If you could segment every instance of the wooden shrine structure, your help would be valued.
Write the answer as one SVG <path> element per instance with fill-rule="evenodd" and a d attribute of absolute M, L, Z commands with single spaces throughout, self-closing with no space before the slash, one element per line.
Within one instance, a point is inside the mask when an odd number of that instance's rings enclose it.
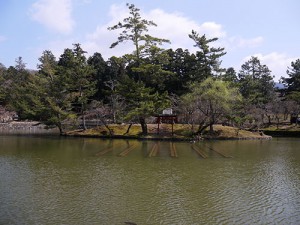
<path fill-rule="evenodd" d="M 174 124 L 178 122 L 177 115 L 173 114 L 172 109 L 168 108 L 170 109 L 167 109 L 163 110 L 163 113 L 158 115 L 155 115 L 156 119 L 157 127 L 157 134 L 161 133 L 160 132 L 160 124 L 162 123 L 171 124 L 172 126 L 172 137 L 174 133 Z"/>

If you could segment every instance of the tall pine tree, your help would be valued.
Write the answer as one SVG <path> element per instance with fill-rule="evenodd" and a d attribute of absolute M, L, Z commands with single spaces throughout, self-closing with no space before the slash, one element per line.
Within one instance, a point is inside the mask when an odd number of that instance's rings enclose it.
<path fill-rule="evenodd" d="M 196 31 L 192 30 L 192 33 L 188 36 L 195 42 L 194 47 L 197 47 L 199 50 L 196 52 L 197 62 L 194 80 L 200 82 L 204 80 L 209 77 L 220 75 L 220 73 L 224 71 L 223 70 L 220 66 L 221 62 L 220 58 L 226 54 L 226 52 L 224 52 L 224 48 L 220 48 L 211 47 L 210 44 L 218 40 L 218 38 L 215 38 L 207 39 L 205 35 L 200 36 Z"/>

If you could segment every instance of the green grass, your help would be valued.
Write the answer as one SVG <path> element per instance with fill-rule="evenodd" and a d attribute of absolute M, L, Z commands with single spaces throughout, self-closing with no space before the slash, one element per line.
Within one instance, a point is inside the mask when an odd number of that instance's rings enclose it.
<path fill-rule="evenodd" d="M 139 124 L 133 124 L 128 134 L 125 135 L 129 125 L 127 124 L 123 125 L 115 124 L 110 124 L 109 127 L 112 131 L 114 136 L 134 137 L 139 138 L 139 137 L 156 138 L 168 138 L 189 139 L 194 138 L 194 133 L 191 128 L 191 125 L 185 124 L 174 124 L 173 129 L 173 136 L 172 133 L 172 124 L 160 124 L 160 134 L 157 133 L 157 124 L 148 124 L 148 136 L 142 136 L 142 132 L 141 128 Z M 254 138 L 262 138 L 261 134 L 248 131 L 244 130 L 239 130 L 233 127 L 218 125 L 214 125 L 214 133 L 210 133 L 207 129 L 201 137 L 209 139 L 213 138 L 218 139 L 230 139 L 237 138 L 241 139 Z M 109 130 L 104 126 L 100 126 L 95 128 L 84 130 L 76 130 L 68 132 L 67 135 L 102 137 L 106 137 L 109 136 Z M 197 126 L 194 126 L 194 132 L 197 128 Z"/>

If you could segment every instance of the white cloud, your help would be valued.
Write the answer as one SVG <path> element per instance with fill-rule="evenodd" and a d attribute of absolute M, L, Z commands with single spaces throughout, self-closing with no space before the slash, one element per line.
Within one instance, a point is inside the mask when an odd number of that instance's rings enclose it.
<path fill-rule="evenodd" d="M 45 26 L 49 29 L 56 31 L 60 33 L 67 34 L 71 32 L 73 30 L 75 23 L 72 18 L 72 4 L 71 0 L 39 0 L 33 4 L 30 11 L 31 17 L 32 19 Z"/>
<path fill-rule="evenodd" d="M 63 54 L 65 49 L 68 48 L 73 49 L 73 44 L 76 43 L 78 43 L 73 39 L 68 39 L 66 40 L 59 40 L 53 41 L 47 44 L 47 49 L 51 50 L 51 51 L 55 56 L 57 59 L 59 58 L 61 54 Z"/>
<path fill-rule="evenodd" d="M 7 40 L 8 39 L 4 36 L 1 36 L 0 34 L 0 42 L 3 42 Z"/>
<path fill-rule="evenodd" d="M 208 38 L 215 37 L 221 38 L 226 36 L 226 32 L 223 29 L 221 25 L 214 22 L 205 22 L 200 24 L 178 13 L 169 13 L 162 11 L 164 10 L 156 9 L 145 14 L 145 18 L 149 20 L 153 20 L 158 26 L 149 30 L 153 36 L 155 36 L 169 39 L 172 43 L 172 47 L 175 48 L 192 49 L 194 44 L 192 40 L 188 36 L 188 34 L 191 34 L 191 31 L 194 30 L 201 35 L 205 34 Z"/>
<path fill-rule="evenodd" d="M 291 57 L 283 53 L 274 52 L 270 52 L 272 53 L 266 54 L 258 53 L 253 55 L 251 55 L 256 57 L 260 60 L 262 64 L 266 65 L 272 72 L 271 74 L 275 76 L 274 81 L 277 82 L 282 77 L 287 77 L 286 70 L 287 72 L 288 67 L 290 67 L 292 61 L 296 61 L 297 57 Z M 243 60 L 242 64 L 247 61 L 252 57 L 248 56 L 243 59 Z"/>
<path fill-rule="evenodd" d="M 31 53 L 35 58 L 35 59 L 39 59 L 42 55 L 42 53 L 46 50 L 50 50 L 56 58 L 58 60 L 61 55 L 63 54 L 65 49 L 68 48 L 72 49 L 73 47 L 72 43 L 79 43 L 72 39 L 68 39 L 64 40 L 55 40 L 45 44 L 45 45 L 38 47 L 39 48 L 30 49 Z M 28 68 L 36 69 L 36 66 L 41 63 L 37 60 L 34 62 L 32 62 L 28 64 Z"/>
<path fill-rule="evenodd" d="M 264 38 L 260 36 L 258 37 L 246 39 L 245 38 L 233 36 L 233 37 L 228 38 L 229 46 L 230 49 L 239 48 L 253 48 L 261 46 L 264 40 Z"/>
<path fill-rule="evenodd" d="M 225 51 L 244 48 L 253 48 L 261 46 L 264 40 L 264 38 L 260 36 L 252 38 L 245 38 L 237 36 L 228 36 L 222 25 L 213 21 L 207 21 L 200 24 L 184 15 L 178 12 L 169 13 L 159 9 L 155 9 L 147 12 L 140 10 L 142 18 L 154 21 L 157 25 L 157 27 L 149 27 L 149 33 L 154 36 L 171 40 L 171 45 L 165 45 L 164 48 L 171 48 L 175 49 L 179 48 L 188 49 L 192 52 L 196 51 L 197 49 L 193 47 L 194 43 L 188 36 L 193 29 L 201 35 L 205 34 L 209 38 L 218 37 L 219 39 L 217 43 L 210 43 L 216 47 L 225 47 Z M 113 49 L 109 49 L 109 46 L 116 40 L 121 30 L 112 31 L 108 31 L 107 27 L 115 25 L 120 21 L 129 16 L 128 9 L 124 4 L 120 5 L 113 4 L 110 9 L 109 14 L 111 20 L 107 24 L 98 26 L 95 31 L 87 35 L 86 36 L 86 41 L 82 46 L 89 52 L 99 52 L 106 58 L 113 55 L 120 56 L 133 50 L 132 43 L 122 43 Z"/>
<path fill-rule="evenodd" d="M 109 15 L 112 19 L 113 20 L 109 23 L 114 23 L 114 24 L 122 20 L 124 19 L 122 18 L 128 17 L 128 8 L 126 7 L 122 4 L 120 5 L 115 4 L 111 5 L 109 13 L 108 13 Z"/>
<path fill-rule="evenodd" d="M 221 25 L 215 22 L 207 22 L 200 24 L 176 12 L 174 13 L 168 13 L 160 9 L 155 9 L 148 12 L 141 11 L 142 18 L 153 21 L 159 26 L 155 27 L 149 27 L 149 33 L 156 37 L 168 39 L 171 41 L 171 46 L 165 46 L 166 48 L 171 47 L 175 49 L 178 48 L 189 49 L 194 50 L 193 41 L 188 36 L 191 32 L 193 30 L 197 31 L 200 35 L 205 34 L 209 37 L 226 37 L 226 33 Z M 86 37 L 86 41 L 82 46 L 89 52 L 100 52 L 105 57 L 109 57 L 113 55 L 120 56 L 133 50 L 133 47 L 131 43 L 122 43 L 113 49 L 109 49 L 109 46 L 115 41 L 116 41 L 121 30 L 112 31 L 108 31 L 106 27 L 112 26 L 123 20 L 124 18 L 128 17 L 128 8 L 123 5 L 114 5 L 111 6 L 109 14 L 112 19 L 107 24 L 98 26 L 94 32 L 87 35 Z"/>
<path fill-rule="evenodd" d="M 193 30 L 197 31 L 200 35 L 205 34 L 208 38 L 217 37 L 220 39 L 215 43 L 210 43 L 217 47 L 225 47 L 225 51 L 235 52 L 238 51 L 241 53 L 246 49 L 256 48 L 262 45 L 264 41 L 263 37 L 259 36 L 251 38 L 245 38 L 241 36 L 231 36 L 227 34 L 222 25 L 212 21 L 208 22 L 199 23 L 178 12 L 169 13 L 159 9 L 155 9 L 147 12 L 141 11 L 142 18 L 153 21 L 159 26 L 155 27 L 150 27 L 149 32 L 152 36 L 169 39 L 171 41 L 171 45 L 166 45 L 163 47 L 176 49 L 177 48 L 189 49 L 190 52 L 195 52 L 197 49 L 193 47 L 194 43 L 188 36 L 191 32 Z M 124 18 L 128 17 L 128 9 L 123 5 L 112 5 L 109 12 L 110 20 L 107 24 L 103 24 L 98 26 L 95 31 L 86 35 L 85 40 L 82 44 L 83 49 L 87 51 L 89 55 L 93 54 L 95 52 L 100 52 L 105 59 L 106 59 L 112 56 L 121 56 L 134 50 L 132 43 L 123 43 L 112 49 L 108 48 L 112 43 L 116 41 L 121 30 L 108 31 L 107 28 L 116 24 L 120 21 L 122 22 Z M 267 65 L 275 76 L 275 81 L 278 81 L 279 78 L 286 75 L 286 70 L 292 59 L 286 55 L 274 52 L 266 55 L 259 54 L 259 58 L 261 59 L 262 63 Z M 240 66 L 247 60 L 245 59 L 238 65 Z M 233 62 L 228 66 L 233 66 L 234 62 Z M 240 67 L 235 70 L 239 71 Z"/>

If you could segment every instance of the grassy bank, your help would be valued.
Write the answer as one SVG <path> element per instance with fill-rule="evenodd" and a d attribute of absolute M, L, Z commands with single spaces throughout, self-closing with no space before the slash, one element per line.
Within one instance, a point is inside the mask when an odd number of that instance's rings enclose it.
<path fill-rule="evenodd" d="M 95 128 L 84 130 L 79 130 L 71 131 L 66 133 L 67 136 L 95 137 L 112 138 L 126 138 L 161 139 L 184 140 L 207 139 L 268 139 L 272 137 L 256 132 L 252 132 L 244 130 L 240 130 L 236 128 L 227 126 L 218 125 L 214 125 L 214 132 L 212 133 L 206 131 L 200 136 L 195 136 L 191 125 L 183 124 L 175 124 L 173 128 L 173 134 L 172 131 L 172 126 L 169 124 L 160 124 L 160 131 L 158 134 L 157 124 L 148 124 L 148 135 L 141 135 L 142 131 L 140 125 L 136 124 L 132 125 L 128 133 L 126 133 L 129 125 L 124 125 L 110 124 L 107 129 L 105 126 L 100 126 Z"/>
<path fill-rule="evenodd" d="M 281 124 L 278 126 L 272 125 L 268 127 L 263 129 L 264 133 L 268 135 L 279 137 L 300 137 L 300 126 L 295 124 Z"/>

